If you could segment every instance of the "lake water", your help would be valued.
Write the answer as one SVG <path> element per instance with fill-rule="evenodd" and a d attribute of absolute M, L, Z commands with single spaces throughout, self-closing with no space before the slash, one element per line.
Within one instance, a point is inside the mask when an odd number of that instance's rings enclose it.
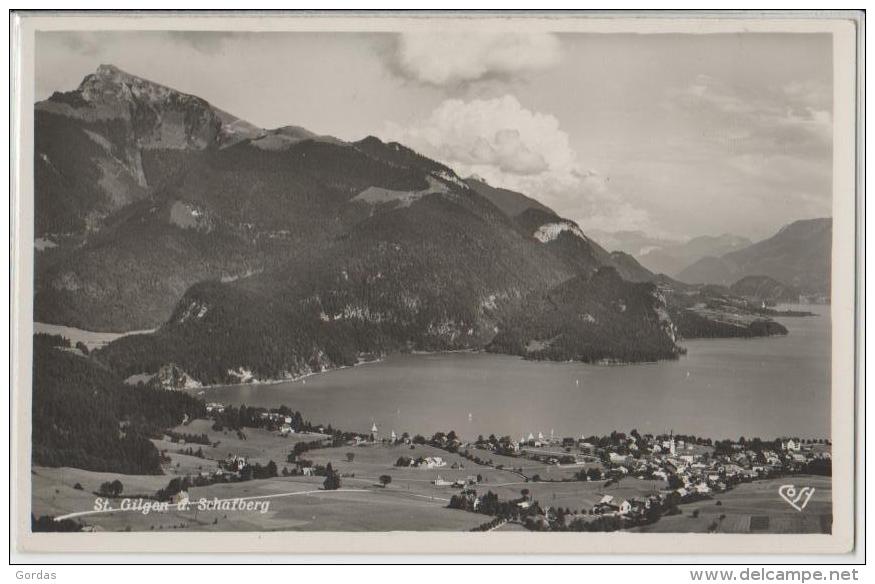
<path fill-rule="evenodd" d="M 375 421 L 381 433 L 404 432 L 427 434 L 451 429 L 466 437 L 493 434 L 514 436 L 554 432 L 558 436 L 601 434 L 613 431 L 674 432 L 717 438 L 796 436 L 818 438 L 830 436 L 830 306 L 801 306 L 819 316 L 778 319 L 791 331 L 787 336 L 755 339 L 687 340 L 688 353 L 677 361 L 621 366 L 601 366 L 572 363 L 529 362 L 516 357 L 477 353 L 456 353 L 391 356 L 382 362 L 329 372 L 293 382 L 268 385 L 244 385 L 206 389 L 204 399 L 227 403 L 266 406 L 285 404 L 302 412 L 307 419 L 347 429 L 367 432 Z"/>

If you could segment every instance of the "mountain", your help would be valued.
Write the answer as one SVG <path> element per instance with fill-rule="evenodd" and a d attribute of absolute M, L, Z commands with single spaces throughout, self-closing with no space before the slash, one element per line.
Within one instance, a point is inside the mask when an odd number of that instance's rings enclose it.
<path fill-rule="evenodd" d="M 348 200 L 349 214 L 360 219 L 340 235 L 263 272 L 231 282 L 202 282 L 188 289 L 165 324 L 153 334 L 126 337 L 100 351 L 97 358 L 123 375 L 157 371 L 171 362 L 189 377 L 204 383 L 224 383 L 248 379 L 285 378 L 345 365 L 397 350 L 480 349 L 490 344 L 498 332 L 516 322 L 521 309 L 537 323 L 540 319 L 531 300 L 570 280 L 578 282 L 592 303 L 586 308 L 601 324 L 568 339 L 565 350 L 574 352 L 575 343 L 603 347 L 597 353 L 579 346 L 575 354 L 582 359 L 673 358 L 679 353 L 666 328 L 650 326 L 658 317 L 653 283 L 632 284 L 615 274 L 611 255 L 590 242 L 573 222 L 530 208 L 514 220 L 453 176 L 452 171 L 396 144 L 385 144 L 369 137 L 362 145 L 372 157 L 421 172 L 429 188 L 404 191 L 371 186 Z M 615 307 L 628 294 L 651 318 L 626 316 Z M 638 349 L 624 349 L 620 337 L 607 338 L 623 329 Z M 610 279 L 597 277 L 604 267 L 616 275 Z"/>
<path fill-rule="evenodd" d="M 198 151 L 224 144 L 235 133 L 222 130 L 234 124 L 204 100 L 128 74 L 110 65 L 103 65 L 83 80 L 78 89 L 68 92 L 58 92 L 35 106 L 35 229 L 37 236 L 60 237 L 80 234 L 96 227 L 110 214 L 132 202 L 144 199 L 156 180 L 150 180 L 144 164 L 144 151 L 163 150 L 187 150 Z"/>
<path fill-rule="evenodd" d="M 703 257 L 718 256 L 745 247 L 751 243 L 747 238 L 726 234 L 718 236 L 699 236 L 686 241 L 652 236 L 640 231 L 624 231 L 610 232 L 592 229 L 589 234 L 605 248 L 624 253 L 635 258 L 644 268 L 653 273 L 673 276 L 686 267 Z"/>
<path fill-rule="evenodd" d="M 135 77 L 110 66 L 102 66 L 73 92 L 59 93 L 36 105 L 36 231 L 44 251 L 37 252 L 35 314 L 38 320 L 96 330 L 125 330 L 155 328 L 166 320 L 186 288 L 204 279 L 230 280 L 257 273 L 284 261 L 291 254 L 302 254 L 319 247 L 369 213 L 367 205 L 349 205 L 349 201 L 369 188 L 421 192 L 432 187 L 424 172 L 369 153 L 368 144 L 349 144 L 292 127 L 264 131 L 217 109 L 204 100 Z"/>
<path fill-rule="evenodd" d="M 539 211 L 550 214 L 555 214 L 552 210 L 547 207 L 536 200 L 523 194 L 507 189 L 493 187 L 480 178 L 476 177 L 470 177 L 464 180 L 468 186 L 489 200 L 508 216 L 513 217 L 517 216 L 529 209 L 533 209 Z"/>
<path fill-rule="evenodd" d="M 554 287 L 544 294 L 536 293 L 525 299 L 523 308 L 501 323 L 500 330 L 488 347 L 490 351 L 520 355 L 530 359 L 629 362 L 645 361 L 678 357 L 681 351 L 675 342 L 676 332 L 667 310 L 665 299 L 651 283 L 628 285 L 612 267 L 604 267 L 589 278 L 577 276 Z"/>
<path fill-rule="evenodd" d="M 830 291 L 832 228 L 831 217 L 797 221 L 785 226 L 773 236 L 744 248 L 715 257 L 703 258 L 684 269 L 676 276 L 679 280 L 690 283 L 705 283 L 729 285 L 746 276 L 768 276 L 795 288 L 803 294 L 828 295 Z"/>
<path fill-rule="evenodd" d="M 72 92 L 58 93 L 36 105 L 38 186 L 35 319 L 93 330 L 155 330 L 120 338 L 88 356 L 88 362 L 118 378 L 149 375 L 157 388 L 287 378 L 409 350 L 485 349 L 522 355 L 528 358 L 637 361 L 676 357 L 681 352 L 669 311 L 684 286 L 652 273 L 626 253 L 605 251 L 573 222 L 525 195 L 457 176 L 451 168 L 399 144 L 370 137 L 351 143 L 294 126 L 263 130 L 204 101 L 104 65 Z"/>
<path fill-rule="evenodd" d="M 747 276 L 730 285 L 730 290 L 733 294 L 753 300 L 771 304 L 783 302 L 792 303 L 799 303 L 800 290 L 767 276 Z"/>
<path fill-rule="evenodd" d="M 746 238 L 729 234 L 725 234 L 718 236 L 699 236 L 682 243 L 669 244 L 661 247 L 654 247 L 636 257 L 641 263 L 657 273 L 675 275 L 688 266 L 702 258 L 718 256 L 749 246 L 752 242 Z"/>
<path fill-rule="evenodd" d="M 496 188 L 479 179 L 469 178 L 465 182 L 472 190 L 485 197 L 497 207 L 509 218 L 513 220 L 524 235 L 533 237 L 546 246 L 574 272 L 593 273 L 601 266 L 612 266 L 623 279 L 635 282 L 655 281 L 656 276 L 644 267 L 631 256 L 622 252 L 608 252 L 594 240 L 585 234 L 576 222 L 561 217 L 552 210 L 528 196 L 508 189 Z"/>

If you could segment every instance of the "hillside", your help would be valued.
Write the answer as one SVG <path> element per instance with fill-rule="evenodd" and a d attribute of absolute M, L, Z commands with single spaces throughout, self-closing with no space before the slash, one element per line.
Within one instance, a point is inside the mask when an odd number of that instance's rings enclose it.
<path fill-rule="evenodd" d="M 664 299 L 653 284 L 645 283 L 630 285 L 620 278 L 616 271 L 610 267 L 600 269 L 592 277 L 577 276 L 543 293 L 535 293 L 526 298 L 523 308 L 502 321 L 497 335 L 488 347 L 490 351 L 520 355 L 528 359 L 632 362 L 676 358 L 681 352 L 675 341 L 675 328 L 669 317 Z"/>
<path fill-rule="evenodd" d="M 747 276 L 730 285 L 730 291 L 734 294 L 757 301 L 761 301 L 767 304 L 771 304 L 784 302 L 789 303 L 795 303 L 799 302 L 800 293 L 798 289 L 794 288 L 767 276 Z"/>
<path fill-rule="evenodd" d="M 703 258 L 680 272 L 677 278 L 688 283 L 705 283 L 729 285 L 746 276 L 767 276 L 798 289 L 803 294 L 828 295 L 830 291 L 832 222 L 830 218 L 797 221 L 786 226 L 773 236 L 742 249 L 716 257 Z"/>
<path fill-rule="evenodd" d="M 181 423 L 185 414 L 194 417 L 204 415 L 204 403 L 182 393 L 148 389 L 133 391 L 122 383 L 121 379 L 92 360 L 66 347 L 63 339 L 37 334 L 34 338 L 32 419 L 33 445 L 33 463 L 46 466 L 66 466 L 97 471 L 107 471 L 130 474 L 161 474 L 160 454 L 148 438 L 158 430 Z"/>
<path fill-rule="evenodd" d="M 490 185 L 480 178 L 470 177 L 464 180 L 468 186 L 489 200 L 494 204 L 509 217 L 516 217 L 528 209 L 532 209 L 546 213 L 555 214 L 552 210 L 536 200 L 521 193 L 506 189 L 494 187 Z"/>

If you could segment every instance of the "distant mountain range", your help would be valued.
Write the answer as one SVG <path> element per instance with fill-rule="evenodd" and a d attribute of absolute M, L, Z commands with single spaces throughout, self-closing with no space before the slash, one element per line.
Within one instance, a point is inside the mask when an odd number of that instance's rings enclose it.
<path fill-rule="evenodd" d="M 691 284 L 700 283 L 730 285 L 747 276 L 767 276 L 806 295 L 828 296 L 830 291 L 831 273 L 832 221 L 829 217 L 797 221 L 785 226 L 772 237 L 740 249 L 714 257 L 702 258 L 677 274 L 677 279 Z"/>
<path fill-rule="evenodd" d="M 264 130 L 215 108 L 205 101 L 103 65 L 74 91 L 56 94 L 35 106 L 36 320 L 94 330 L 157 330 L 119 339 L 89 357 L 123 377 L 171 370 L 192 383 L 215 383 L 292 377 L 403 350 L 488 349 L 532 358 L 635 361 L 674 358 L 681 352 L 678 336 L 771 334 L 768 327 L 739 326 L 708 331 L 709 316 L 701 316 L 692 330 L 676 326 L 673 318 L 692 307 L 675 300 L 690 287 L 652 272 L 624 251 L 608 252 L 572 222 L 526 195 L 457 176 L 452 169 L 400 145 L 370 137 L 351 143 L 293 126 Z"/>
<path fill-rule="evenodd" d="M 710 256 L 717 256 L 746 247 L 752 243 L 746 238 L 729 234 L 724 234 L 719 236 L 699 236 L 684 242 L 651 249 L 637 257 L 642 264 L 656 272 L 677 276 L 683 269 L 702 258 Z"/>

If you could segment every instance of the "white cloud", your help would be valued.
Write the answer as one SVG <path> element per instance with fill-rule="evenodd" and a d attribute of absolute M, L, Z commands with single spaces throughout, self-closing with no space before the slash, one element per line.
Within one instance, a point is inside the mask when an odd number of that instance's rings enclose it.
<path fill-rule="evenodd" d="M 701 117 L 706 129 L 702 135 L 726 147 L 730 156 L 754 153 L 766 156 L 787 155 L 809 158 L 815 163 L 827 160 L 831 153 L 833 124 L 829 88 L 823 84 L 811 82 L 793 82 L 780 87 L 762 88 L 739 87 L 707 75 L 699 75 L 694 82 L 675 94 L 678 104 L 685 110 Z"/>
<path fill-rule="evenodd" d="M 558 63 L 561 57 L 559 40 L 552 34 L 441 32 L 437 33 L 407 33 L 400 35 L 396 49 L 395 66 L 405 76 L 423 83 L 439 86 L 452 85 L 493 77 L 509 76 L 516 73 L 546 68 Z"/>
<path fill-rule="evenodd" d="M 406 128 L 390 123 L 384 133 L 385 138 L 403 143 L 426 155 L 447 164 L 462 176 L 478 175 L 494 186 L 516 190 L 539 200 L 563 216 L 575 220 L 584 227 L 598 227 L 602 229 L 645 229 L 650 227 L 647 213 L 630 205 L 610 188 L 610 178 L 582 168 L 565 132 L 555 116 L 528 110 L 511 94 L 499 98 L 470 100 L 450 99 L 443 102 L 429 115 L 417 123 Z"/>

